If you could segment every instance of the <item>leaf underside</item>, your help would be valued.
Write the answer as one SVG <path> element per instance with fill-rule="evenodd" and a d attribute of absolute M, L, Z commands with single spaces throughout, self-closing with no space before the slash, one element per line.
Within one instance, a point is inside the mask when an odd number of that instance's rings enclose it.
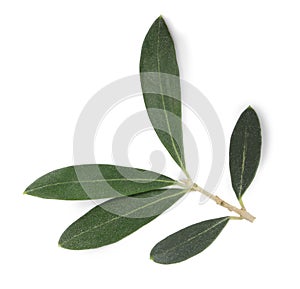
<path fill-rule="evenodd" d="M 179 72 L 174 44 L 167 26 L 162 17 L 159 17 L 153 24 L 149 30 L 144 40 L 141 53 L 140 64 L 140 76 L 145 105 L 151 122 L 160 140 L 177 164 L 185 171 L 185 166 L 183 142 L 181 114 L 181 98 Z"/>
<path fill-rule="evenodd" d="M 127 196 L 149 191 L 160 188 L 173 185 L 175 181 L 163 175 L 149 171 L 127 167 L 102 164 L 94 164 L 90 165 L 85 165 L 71 166 L 53 171 L 41 177 L 31 184 L 24 192 L 30 195 L 49 199 L 72 200 L 82 200 L 97 199 L 119 197 L 123 195 Z"/>
<path fill-rule="evenodd" d="M 167 189 L 165 190 L 157 190 L 141 194 L 134 197 L 124 197 L 113 199 L 95 207 L 68 227 L 62 235 L 59 241 L 60 246 L 68 249 L 77 250 L 96 248 L 116 242 L 137 230 L 151 221 L 170 207 L 187 192 L 179 189 Z"/>
<path fill-rule="evenodd" d="M 165 264 L 169 264 L 181 262 L 194 256 L 198 254 L 207 248 L 218 236 L 229 221 L 229 217 L 223 217 L 221 218 L 213 219 L 204 221 L 190 226 L 183 229 L 169 236 L 155 245 L 150 254 L 152 260 L 158 263 Z"/>
<path fill-rule="evenodd" d="M 231 137 L 229 158 L 230 164 L 230 170 L 232 186 L 238 199 L 241 200 L 244 193 L 251 183 L 256 173 L 260 161 L 262 138 L 260 125 L 258 117 L 255 111 L 249 106 L 240 116 L 236 124 Z"/>

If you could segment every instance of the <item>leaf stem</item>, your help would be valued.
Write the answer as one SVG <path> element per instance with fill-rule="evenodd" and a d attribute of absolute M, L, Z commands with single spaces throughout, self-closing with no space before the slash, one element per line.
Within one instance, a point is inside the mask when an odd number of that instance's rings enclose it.
<path fill-rule="evenodd" d="M 236 213 L 240 216 L 241 219 L 244 219 L 250 222 L 253 222 L 255 219 L 255 217 L 248 212 L 243 208 L 240 209 L 226 202 L 217 196 L 210 193 L 196 184 L 194 184 L 192 188 L 192 190 L 201 192 L 203 194 L 209 198 L 213 200 L 219 205 L 223 207 L 229 209 L 227 210 L 232 211 Z"/>
<path fill-rule="evenodd" d="M 191 178 L 188 172 L 185 167 L 182 167 L 182 170 L 183 172 L 186 176 L 188 180 L 191 180 Z"/>
<path fill-rule="evenodd" d="M 242 209 L 245 210 L 246 210 L 245 206 L 242 200 L 242 198 L 240 198 L 239 201 L 240 204 Z"/>

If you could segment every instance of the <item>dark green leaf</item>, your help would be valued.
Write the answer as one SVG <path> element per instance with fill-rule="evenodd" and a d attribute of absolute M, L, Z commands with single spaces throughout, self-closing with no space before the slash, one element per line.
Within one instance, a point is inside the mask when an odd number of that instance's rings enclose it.
<path fill-rule="evenodd" d="M 73 223 L 62 235 L 59 241 L 59 245 L 65 248 L 70 249 L 77 250 L 95 248 L 110 244 L 118 241 L 137 230 L 151 221 L 174 204 L 178 199 L 184 195 L 186 191 L 175 189 L 157 190 L 141 194 L 135 197 L 125 197 L 114 199 L 97 206 Z"/>
<path fill-rule="evenodd" d="M 141 82 L 143 93 L 145 103 L 150 120 L 159 138 L 172 157 L 181 168 L 186 172 L 185 166 L 182 131 L 181 112 L 181 98 L 179 72 L 176 58 L 176 54 L 173 41 L 166 24 L 162 17 L 159 17 L 153 24 L 147 34 L 143 43 L 140 62 Z"/>
<path fill-rule="evenodd" d="M 223 229 L 227 223 L 230 217 L 223 217 L 221 218 L 213 219 L 205 221 L 192 225 L 181 230 L 169 236 L 155 245 L 150 254 L 152 260 L 158 263 L 165 264 L 169 264 L 181 262 L 198 254 L 207 248 L 217 237 Z"/>
<path fill-rule="evenodd" d="M 103 164 L 99 165 L 85 165 L 71 166 L 53 171 L 39 178 L 26 189 L 25 194 L 27 194 L 43 198 L 67 200 L 81 200 L 96 199 L 118 197 L 121 195 L 132 195 L 172 185 L 176 182 L 167 177 L 154 172 L 133 168 Z"/>
<path fill-rule="evenodd" d="M 249 106 L 241 115 L 237 122 L 232 134 L 230 144 L 230 169 L 232 186 L 240 203 L 242 196 L 251 183 L 256 173 L 259 163 L 261 151 L 261 144 L 262 142 L 260 125 L 258 117 L 255 111 Z"/>

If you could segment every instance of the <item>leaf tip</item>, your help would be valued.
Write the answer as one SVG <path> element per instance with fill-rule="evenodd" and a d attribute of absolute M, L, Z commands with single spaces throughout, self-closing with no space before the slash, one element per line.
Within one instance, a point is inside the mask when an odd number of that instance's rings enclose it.
<path fill-rule="evenodd" d="M 154 246 L 151 251 L 150 254 L 150 260 L 156 263 L 159 263 L 161 262 L 158 262 L 156 256 L 155 255 L 155 251 L 154 253 L 155 246 Z"/>
<path fill-rule="evenodd" d="M 164 18 L 161 14 L 157 19 L 158 22 L 162 22 L 165 23 L 165 22 Z"/>
<path fill-rule="evenodd" d="M 23 192 L 23 195 L 27 195 L 28 194 L 26 190 Z"/>
<path fill-rule="evenodd" d="M 63 248 L 66 249 L 65 245 L 64 247 L 64 243 L 60 238 L 58 242 L 59 243 L 57 243 L 59 248 Z"/>
<path fill-rule="evenodd" d="M 246 110 L 246 111 L 250 111 L 255 112 L 254 108 L 250 105 L 249 105 Z"/>
<path fill-rule="evenodd" d="M 254 108 L 250 105 L 245 109 L 245 111 L 243 112 L 248 113 L 252 115 L 256 115 L 254 116 L 258 117 L 256 112 Z"/>

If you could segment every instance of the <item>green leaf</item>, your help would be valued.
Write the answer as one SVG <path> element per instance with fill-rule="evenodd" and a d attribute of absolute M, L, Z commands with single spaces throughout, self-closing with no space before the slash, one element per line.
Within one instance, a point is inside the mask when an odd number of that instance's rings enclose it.
<path fill-rule="evenodd" d="M 262 142 L 260 125 L 258 117 L 255 111 L 249 106 L 241 115 L 237 122 L 232 134 L 230 144 L 230 153 L 229 157 L 232 186 L 238 199 L 242 203 L 241 198 L 244 193 L 251 183 L 256 173 L 259 164 L 261 152 L 261 146 Z"/>
<path fill-rule="evenodd" d="M 179 72 L 173 40 L 166 24 L 162 17 L 159 17 L 153 24 L 145 37 L 142 48 L 140 62 L 141 83 L 143 92 L 144 100 L 150 120 L 159 138 L 172 157 L 183 170 L 186 174 L 184 155 L 181 115 L 181 97 Z"/>
<path fill-rule="evenodd" d="M 169 264 L 181 262 L 198 254 L 207 248 L 217 237 L 223 229 L 228 222 L 231 217 L 223 217 L 221 218 L 213 219 L 204 221 L 190 226 L 183 229 L 169 236 L 155 245 L 150 254 L 152 260 L 158 263 L 165 264 Z"/>
<path fill-rule="evenodd" d="M 187 192 L 176 188 L 167 190 L 158 190 L 144 193 L 134 197 L 124 197 L 111 200 L 95 207 L 68 227 L 59 240 L 59 245 L 67 249 L 78 250 L 95 248 L 110 244 L 118 241 L 137 230 L 151 221 L 174 204 L 180 198 Z"/>
<path fill-rule="evenodd" d="M 140 169 L 118 166 L 102 164 L 99 165 L 94 164 L 90 165 L 85 165 L 71 166 L 53 171 L 41 177 L 34 182 L 25 190 L 25 194 L 49 199 L 72 200 L 83 200 L 107 198 L 120 197 L 120 195 L 132 195 L 172 185 L 176 182 L 175 181 L 163 175 L 153 172 Z"/>

